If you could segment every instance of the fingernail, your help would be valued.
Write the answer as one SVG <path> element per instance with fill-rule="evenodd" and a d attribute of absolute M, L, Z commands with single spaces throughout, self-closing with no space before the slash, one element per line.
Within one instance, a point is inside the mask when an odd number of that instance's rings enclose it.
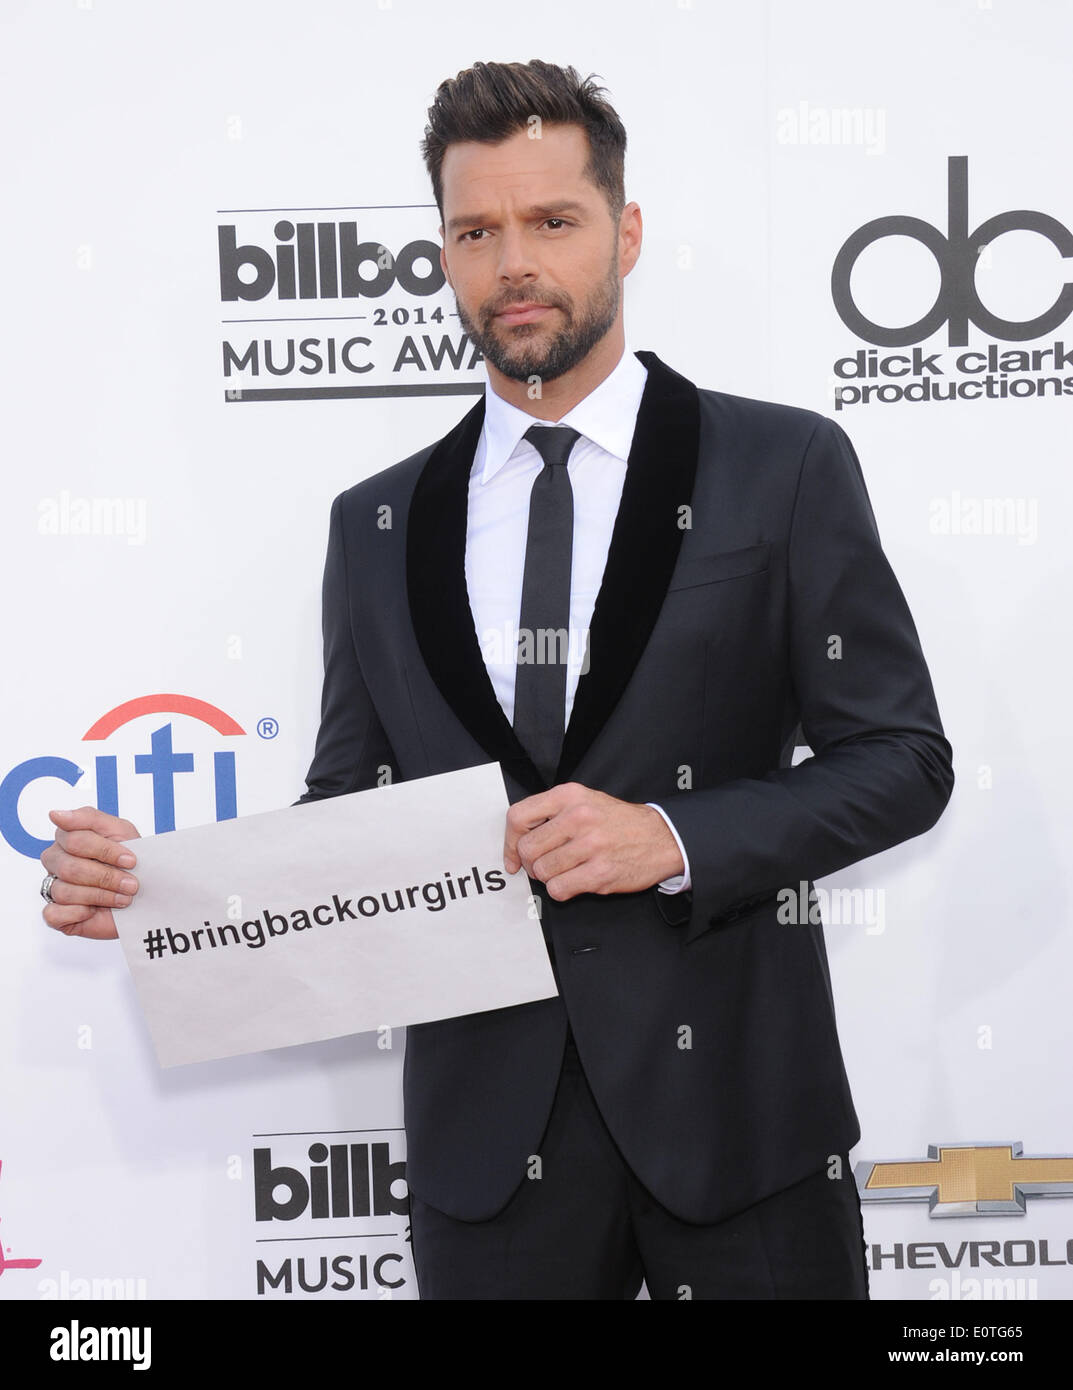
<path fill-rule="evenodd" d="M 132 894 L 136 891 L 138 886 L 136 879 L 126 875 L 121 881 L 120 888 L 122 892 Z"/>
<path fill-rule="evenodd" d="M 130 897 L 118 893 L 115 898 L 115 906 L 122 907 L 129 905 L 132 900 Z"/>
<path fill-rule="evenodd" d="M 117 864 L 121 867 L 126 868 L 130 868 L 134 866 L 136 862 L 135 857 L 129 853 L 124 853 L 118 857 Z"/>

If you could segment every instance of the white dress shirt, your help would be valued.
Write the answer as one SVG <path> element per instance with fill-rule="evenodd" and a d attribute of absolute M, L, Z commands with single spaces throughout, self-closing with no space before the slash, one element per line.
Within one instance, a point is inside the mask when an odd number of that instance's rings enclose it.
<path fill-rule="evenodd" d="M 494 392 L 486 372 L 485 417 L 469 482 L 465 578 L 478 639 L 495 694 L 509 721 L 513 722 L 518 636 L 531 488 L 545 461 L 524 435 L 533 424 L 546 425 Z M 628 345 L 613 371 L 558 422 L 580 432 L 567 464 L 573 495 L 574 516 L 565 720 L 568 724 L 577 687 L 587 658 L 587 635 L 602 579 L 626 474 L 626 466 L 647 373 Z M 660 806 L 647 802 L 664 818 L 681 853 L 687 871 L 658 885 L 665 892 L 681 892 L 690 888 L 688 863 L 681 841 L 669 818 Z"/>

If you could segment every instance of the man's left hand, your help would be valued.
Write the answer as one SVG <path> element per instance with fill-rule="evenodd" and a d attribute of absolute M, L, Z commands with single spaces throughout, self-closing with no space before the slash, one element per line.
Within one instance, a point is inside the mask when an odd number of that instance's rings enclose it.
<path fill-rule="evenodd" d="M 663 817 L 649 806 L 624 801 L 576 783 L 566 783 L 515 803 L 508 811 L 504 855 L 505 869 L 512 874 L 523 866 L 529 876 L 544 883 L 551 898 L 562 901 L 584 893 L 605 894 L 639 892 L 685 871 L 682 856 Z"/>

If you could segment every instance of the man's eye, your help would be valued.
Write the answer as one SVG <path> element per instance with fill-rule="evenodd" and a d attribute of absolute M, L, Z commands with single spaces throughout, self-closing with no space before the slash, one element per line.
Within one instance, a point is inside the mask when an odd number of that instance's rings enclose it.
<path fill-rule="evenodd" d="M 558 217 L 552 217 L 545 219 L 545 224 L 557 223 L 561 226 L 566 226 L 565 219 Z"/>
<path fill-rule="evenodd" d="M 477 228 L 466 232 L 461 235 L 460 240 L 465 241 L 471 238 L 477 238 L 482 236 L 485 229 L 481 228 Z"/>

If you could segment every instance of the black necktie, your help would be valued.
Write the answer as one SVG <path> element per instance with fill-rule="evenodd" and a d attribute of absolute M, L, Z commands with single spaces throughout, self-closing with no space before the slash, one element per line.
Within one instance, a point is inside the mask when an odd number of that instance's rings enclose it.
<path fill-rule="evenodd" d="M 567 458 L 580 433 L 569 427 L 535 426 L 528 428 L 524 437 L 533 444 L 544 460 L 544 467 L 534 482 L 531 492 L 519 627 L 513 724 L 517 736 L 550 786 L 553 782 L 561 753 L 564 734 L 570 616 L 571 568 L 573 528 L 573 496 L 567 468 Z"/>

